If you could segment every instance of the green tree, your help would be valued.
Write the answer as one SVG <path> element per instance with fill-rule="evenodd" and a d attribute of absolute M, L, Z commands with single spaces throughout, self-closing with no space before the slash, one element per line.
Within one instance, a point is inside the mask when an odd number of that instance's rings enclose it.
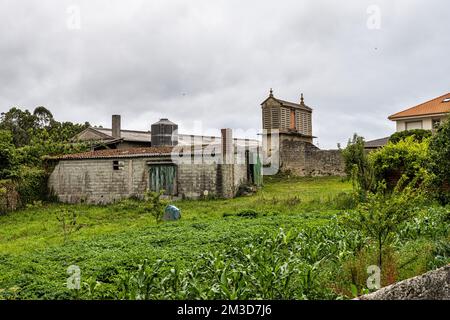
<path fill-rule="evenodd" d="M 49 110 L 42 106 L 39 106 L 34 110 L 33 115 L 35 118 L 35 125 L 39 128 L 43 128 L 48 127 L 52 124 L 53 120 L 54 122 L 53 115 Z"/>
<path fill-rule="evenodd" d="M 423 170 L 422 175 L 418 175 L 413 181 L 406 183 L 408 177 L 404 176 L 401 178 L 393 192 L 386 192 L 386 186 L 384 182 L 379 183 L 376 192 L 368 192 L 366 202 L 360 203 L 355 212 L 347 213 L 343 219 L 344 224 L 350 228 L 361 232 L 375 242 L 378 252 L 378 264 L 381 269 L 383 261 L 383 254 L 385 247 L 393 241 L 398 233 L 403 223 L 412 219 L 416 213 L 419 206 L 424 202 L 429 176 Z"/>
<path fill-rule="evenodd" d="M 27 110 L 23 111 L 17 107 L 13 107 L 7 112 L 1 114 L 0 121 L 0 130 L 7 130 L 11 132 L 13 138 L 13 142 L 16 147 L 20 147 L 29 144 L 32 136 L 34 132 L 36 118 Z"/>
<path fill-rule="evenodd" d="M 348 177 L 352 178 L 354 186 L 363 197 L 365 193 L 373 189 L 374 180 L 373 169 L 369 160 L 366 152 L 364 148 L 365 142 L 363 137 L 354 134 L 353 138 L 349 140 L 346 148 L 342 150 L 342 154 L 344 158 L 345 164 L 345 171 Z"/>
<path fill-rule="evenodd" d="M 388 141 L 395 144 L 408 137 L 412 137 L 413 140 L 417 142 L 422 142 L 423 140 L 428 138 L 432 136 L 432 132 L 430 130 L 420 129 L 416 129 L 412 130 L 408 130 L 397 132 L 391 135 Z"/>
<path fill-rule="evenodd" d="M 5 130 L 0 130 L 0 179 L 6 179 L 11 178 L 15 176 L 17 172 L 17 160 L 15 146 L 14 147 L 12 136 L 10 132 Z"/>
<path fill-rule="evenodd" d="M 436 133 L 431 139 L 429 146 L 429 159 L 430 157 L 429 165 L 430 171 L 435 174 L 435 184 L 440 187 L 446 184 L 450 187 L 450 121 L 445 121 L 439 128 Z M 450 190 L 446 190 L 446 192 L 444 188 L 444 192 L 440 192 L 441 200 L 446 203 L 450 202 Z"/>

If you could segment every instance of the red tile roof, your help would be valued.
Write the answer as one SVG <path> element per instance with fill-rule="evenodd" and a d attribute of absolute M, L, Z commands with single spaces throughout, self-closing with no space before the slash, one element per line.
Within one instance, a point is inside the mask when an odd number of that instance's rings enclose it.
<path fill-rule="evenodd" d="M 60 156 L 50 157 L 50 159 L 61 160 L 89 159 L 112 158 L 121 158 L 138 157 L 153 156 L 166 155 L 170 155 L 173 147 L 148 147 L 144 148 L 117 149 L 98 150 L 96 151 L 90 151 L 81 153 L 73 154 L 69 154 Z"/>
<path fill-rule="evenodd" d="M 450 99 L 450 93 L 446 94 L 434 99 L 405 110 L 394 114 L 388 117 L 391 120 L 395 120 L 400 118 L 409 117 L 422 116 L 429 115 L 446 113 L 450 112 L 450 102 L 445 102 L 443 100 Z"/>

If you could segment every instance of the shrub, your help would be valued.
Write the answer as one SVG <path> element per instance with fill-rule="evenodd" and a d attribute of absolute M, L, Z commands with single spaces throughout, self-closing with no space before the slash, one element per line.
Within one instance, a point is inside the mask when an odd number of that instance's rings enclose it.
<path fill-rule="evenodd" d="M 347 147 L 342 151 L 345 163 L 345 171 L 348 177 L 352 178 L 353 183 L 356 190 L 364 197 L 365 193 L 372 190 L 374 186 L 374 180 L 373 169 L 369 160 L 366 152 L 364 148 L 365 143 L 364 138 L 354 134 L 352 140 L 349 139 Z"/>
<path fill-rule="evenodd" d="M 78 231 L 81 227 L 81 225 L 77 223 L 78 214 L 75 210 L 63 209 L 62 209 L 56 212 L 56 218 L 60 225 L 64 238 L 64 243 L 66 243 L 69 237 L 73 232 Z"/>
<path fill-rule="evenodd" d="M 437 132 L 431 139 L 429 146 L 429 169 L 436 177 L 435 181 L 438 186 L 447 185 L 447 188 L 442 190 L 440 200 L 445 203 L 450 203 L 450 121 L 445 121 L 439 128 Z"/>
<path fill-rule="evenodd" d="M 389 141 L 390 142 L 395 144 L 407 138 L 407 137 L 411 137 L 414 141 L 419 142 L 419 143 L 427 139 L 432 136 L 432 134 L 430 130 L 420 129 L 416 129 L 412 130 L 407 130 L 395 133 L 390 136 Z"/>
<path fill-rule="evenodd" d="M 30 203 L 41 200 L 47 200 L 50 194 L 47 183 L 48 179 L 47 173 L 42 169 L 34 167 L 30 168 L 31 167 L 21 166 L 21 170 L 18 179 L 17 178 L 18 183 L 17 190 L 19 193 L 21 201 L 24 205 Z"/>
<path fill-rule="evenodd" d="M 12 140 L 12 136 L 10 132 L 4 130 L 0 130 L 0 179 L 6 179 L 14 177 L 17 173 L 17 160 L 16 151 Z"/>
<path fill-rule="evenodd" d="M 392 242 L 399 232 L 401 228 L 402 224 L 412 219 L 417 211 L 417 207 L 424 202 L 424 182 L 418 187 L 419 179 L 415 179 L 405 186 L 406 177 L 403 176 L 392 193 L 386 193 L 386 184 L 379 183 L 377 192 L 373 193 L 368 193 L 366 202 L 360 204 L 354 212 L 346 214 L 343 219 L 345 225 L 353 229 L 358 230 L 376 242 L 378 251 L 378 264 L 381 269 L 383 263 L 382 259 L 384 246 Z"/>
<path fill-rule="evenodd" d="M 161 199 L 161 197 L 164 193 L 164 191 L 156 192 L 154 192 L 148 191 L 145 196 L 145 199 L 146 203 L 144 207 L 144 210 L 152 215 L 157 223 L 160 223 L 164 214 L 164 211 L 168 203 L 166 200 Z"/>
<path fill-rule="evenodd" d="M 389 142 L 386 146 L 370 154 L 369 159 L 373 166 L 376 179 L 379 181 L 385 180 L 389 182 L 387 187 L 393 188 L 397 181 L 391 183 L 390 179 L 405 174 L 409 182 L 410 181 L 419 174 L 426 173 L 429 160 L 429 155 L 428 150 L 429 140 L 425 139 L 420 142 L 415 141 L 412 136 L 409 136 L 397 143 Z"/>

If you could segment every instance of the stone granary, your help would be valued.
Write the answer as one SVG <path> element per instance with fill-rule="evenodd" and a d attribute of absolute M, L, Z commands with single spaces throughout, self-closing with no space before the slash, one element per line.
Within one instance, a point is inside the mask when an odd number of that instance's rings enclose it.
<path fill-rule="evenodd" d="M 317 176 L 344 175 L 344 162 L 340 150 L 321 150 L 313 144 L 312 119 L 312 115 L 313 109 L 305 104 L 304 98 L 302 93 L 299 103 L 289 102 L 275 98 L 271 88 L 269 97 L 261 103 L 262 113 L 263 140 L 262 149 L 264 152 L 264 165 L 277 167 L 282 172 L 287 172 L 299 176 Z"/>
<path fill-rule="evenodd" d="M 177 126 L 166 120 L 155 124 L 160 127 L 152 126 L 151 146 L 127 148 L 117 145 L 115 149 L 94 150 L 87 152 L 51 158 L 48 161 L 55 166 L 49 178 L 49 188 L 62 202 L 73 203 L 84 202 L 98 204 L 111 203 L 126 198 L 135 197 L 142 198 L 146 191 L 164 191 L 165 195 L 175 198 L 189 198 L 194 199 L 206 196 L 229 198 L 236 196 L 242 186 L 261 185 L 262 179 L 258 143 L 251 144 L 245 139 L 243 145 L 237 144 L 233 138 L 231 129 L 222 129 L 222 137 L 207 144 L 178 144 Z"/>

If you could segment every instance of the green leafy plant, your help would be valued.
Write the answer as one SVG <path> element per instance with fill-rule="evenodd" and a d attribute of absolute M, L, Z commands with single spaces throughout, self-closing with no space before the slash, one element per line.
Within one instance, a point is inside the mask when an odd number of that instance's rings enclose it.
<path fill-rule="evenodd" d="M 347 147 L 342 152 L 345 163 L 345 171 L 348 177 L 352 179 L 354 188 L 362 198 L 365 198 L 365 194 L 373 190 L 375 182 L 373 168 L 368 158 L 367 153 L 364 148 L 365 142 L 363 137 L 354 134 L 353 139 L 349 139 Z"/>
<path fill-rule="evenodd" d="M 450 203 L 450 121 L 447 120 L 440 126 L 435 135 L 431 139 L 429 147 L 429 169 L 435 176 L 435 183 L 440 189 L 438 192 L 438 197 L 442 203 Z"/>
<path fill-rule="evenodd" d="M 144 208 L 145 212 L 149 213 L 154 217 L 156 222 L 160 223 L 164 214 L 165 209 L 168 205 L 168 201 L 161 198 L 164 194 L 164 190 L 159 191 L 161 192 L 156 192 L 148 191 L 145 195 L 145 204 Z"/>
<path fill-rule="evenodd" d="M 392 193 L 386 191 L 386 185 L 380 182 L 375 193 L 368 193 L 366 202 L 361 203 L 354 212 L 348 213 L 343 218 L 344 223 L 350 228 L 360 231 L 375 241 L 378 252 L 378 264 L 381 269 L 383 260 L 382 259 L 384 246 L 392 242 L 399 232 L 403 224 L 413 218 L 417 212 L 417 207 L 424 202 L 426 181 L 420 181 L 416 178 L 408 184 L 405 184 L 406 176 L 403 176 Z"/>
<path fill-rule="evenodd" d="M 414 140 L 413 136 L 408 136 L 396 143 L 391 142 L 382 148 L 370 154 L 369 159 L 374 169 L 375 176 L 378 181 L 387 181 L 387 187 L 393 189 L 397 181 L 389 181 L 397 176 L 406 175 L 407 180 L 410 181 L 420 174 L 428 173 L 427 167 L 429 162 L 429 155 L 428 151 L 429 139 L 424 139 L 420 142 Z"/>
<path fill-rule="evenodd" d="M 56 212 L 56 218 L 60 225 L 64 238 L 64 243 L 66 243 L 72 233 L 79 230 L 82 226 L 77 222 L 78 214 L 75 210 L 67 209 L 61 209 Z"/>
<path fill-rule="evenodd" d="M 422 142 L 422 141 L 427 139 L 432 136 L 432 132 L 430 130 L 420 129 L 416 129 L 412 130 L 408 130 L 397 132 L 391 135 L 389 139 L 389 142 L 395 144 L 409 137 L 416 142 Z"/>

